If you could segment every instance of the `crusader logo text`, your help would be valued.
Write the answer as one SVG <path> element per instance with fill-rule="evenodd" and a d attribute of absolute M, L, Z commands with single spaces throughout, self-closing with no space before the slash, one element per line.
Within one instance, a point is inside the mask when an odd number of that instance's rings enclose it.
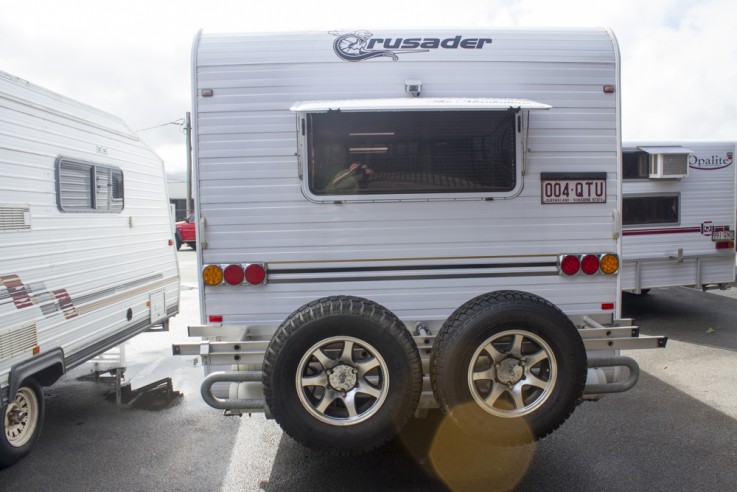
<path fill-rule="evenodd" d="M 395 61 L 399 59 L 397 54 L 426 52 L 437 49 L 483 49 L 486 44 L 492 43 L 492 38 L 465 38 L 460 35 L 447 38 L 372 38 L 373 33 L 361 30 L 347 33 L 329 32 L 337 38 L 332 45 L 337 56 L 346 61 L 359 61 L 382 57 L 388 57 Z"/>

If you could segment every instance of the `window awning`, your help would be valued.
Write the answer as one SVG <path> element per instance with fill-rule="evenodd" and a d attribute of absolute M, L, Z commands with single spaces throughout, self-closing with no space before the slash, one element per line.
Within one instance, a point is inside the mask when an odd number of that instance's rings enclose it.
<path fill-rule="evenodd" d="M 689 149 L 678 146 L 642 146 L 637 149 L 650 154 L 689 154 L 694 153 Z"/>
<path fill-rule="evenodd" d="M 309 113 L 315 113 L 333 111 L 357 112 L 422 111 L 467 111 L 521 109 L 526 110 L 544 110 L 552 108 L 550 105 L 535 101 L 524 99 L 502 98 L 407 98 L 359 99 L 331 100 L 304 101 L 296 102 L 289 109 L 294 112 Z"/>

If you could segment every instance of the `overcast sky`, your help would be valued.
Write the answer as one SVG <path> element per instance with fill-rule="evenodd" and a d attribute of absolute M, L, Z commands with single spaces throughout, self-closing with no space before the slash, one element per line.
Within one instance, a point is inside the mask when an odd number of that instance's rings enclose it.
<path fill-rule="evenodd" d="M 192 41 L 197 31 L 222 32 L 407 28 L 488 28 L 514 26 L 611 26 L 618 39 L 622 56 L 623 139 L 628 140 L 737 140 L 737 2 L 733 0 L 522 0 L 467 0 L 448 2 L 421 0 L 352 2 L 348 1 L 178 0 L 0 0 L 0 70 L 122 117 L 164 159 L 167 172 L 183 175 L 186 161 L 184 137 L 178 125 L 157 126 L 180 120 L 190 108 L 190 58 Z"/>

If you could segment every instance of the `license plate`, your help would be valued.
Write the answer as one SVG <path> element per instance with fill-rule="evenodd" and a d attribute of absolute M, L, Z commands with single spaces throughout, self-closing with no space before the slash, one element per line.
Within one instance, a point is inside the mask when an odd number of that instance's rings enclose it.
<path fill-rule="evenodd" d="M 712 241 L 717 242 L 715 241 L 735 240 L 735 230 L 727 230 L 725 231 L 716 231 L 712 232 Z"/>
<path fill-rule="evenodd" d="M 563 204 L 586 203 L 606 203 L 606 179 L 551 179 L 547 180 L 543 177 L 542 184 L 542 204 Z"/>

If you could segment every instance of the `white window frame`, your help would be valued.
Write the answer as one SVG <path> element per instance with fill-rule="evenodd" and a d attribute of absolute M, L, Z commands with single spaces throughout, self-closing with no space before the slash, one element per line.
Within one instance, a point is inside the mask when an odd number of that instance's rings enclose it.
<path fill-rule="evenodd" d="M 55 164 L 56 180 L 57 208 L 62 212 L 67 213 L 121 213 L 125 206 L 125 182 L 123 170 L 115 166 L 95 163 L 82 160 L 64 157 L 58 157 Z M 69 203 L 68 198 L 64 196 L 73 184 L 66 182 L 67 175 L 63 172 L 65 165 L 73 166 L 85 169 L 89 174 L 89 181 L 85 182 L 84 190 L 80 187 L 73 191 L 86 198 L 86 205 L 74 205 Z M 114 174 L 119 175 L 123 196 L 118 198 L 114 197 L 113 190 Z"/>
<path fill-rule="evenodd" d="M 544 110 L 552 108 L 546 104 L 523 99 L 478 98 L 390 98 L 386 99 L 363 99 L 296 102 L 290 109 L 297 115 L 298 155 L 299 176 L 302 181 L 302 192 L 308 200 L 318 203 L 409 201 L 475 200 L 508 199 L 518 196 L 523 188 L 523 181 L 528 122 L 530 110 Z M 334 195 L 316 195 L 312 193 L 307 178 L 308 174 L 309 142 L 307 115 L 332 111 L 355 112 L 448 111 L 508 111 L 516 109 L 515 164 L 515 185 L 512 190 L 501 192 L 467 192 L 445 193 L 438 192 L 415 194 L 408 193 L 357 195 L 338 194 Z"/>

